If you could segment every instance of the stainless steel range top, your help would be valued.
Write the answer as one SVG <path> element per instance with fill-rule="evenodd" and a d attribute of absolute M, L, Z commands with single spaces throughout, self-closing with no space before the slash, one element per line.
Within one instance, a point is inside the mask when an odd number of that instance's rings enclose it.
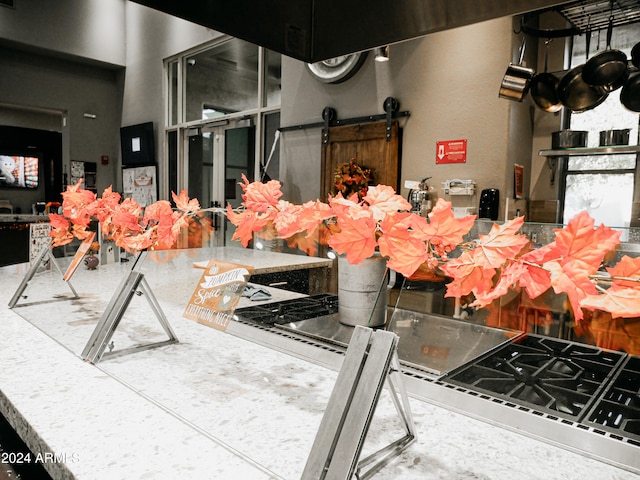
<path fill-rule="evenodd" d="M 439 376 L 444 374 L 493 349 L 509 341 L 520 333 L 493 328 L 438 315 L 416 312 L 397 308 L 389 310 L 388 330 L 393 332 L 399 336 L 398 355 L 402 364 Z M 353 327 L 344 325 L 339 322 L 337 295 L 322 294 L 236 310 L 236 316 L 250 323 L 276 328 L 346 348 L 351 338 Z"/>
<path fill-rule="evenodd" d="M 389 310 L 390 319 L 388 328 L 399 336 L 398 351 L 408 393 L 413 397 L 564 448 L 640 474 L 640 358 L 587 345 L 488 327 L 445 316 L 410 311 L 397 308 Z M 330 294 L 236 310 L 237 319 L 231 333 L 334 369 L 339 369 L 354 328 L 338 323 L 337 298 Z"/>

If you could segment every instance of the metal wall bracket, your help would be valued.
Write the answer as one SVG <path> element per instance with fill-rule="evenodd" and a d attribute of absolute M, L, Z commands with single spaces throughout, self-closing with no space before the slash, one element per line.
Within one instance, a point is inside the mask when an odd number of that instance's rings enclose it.
<path fill-rule="evenodd" d="M 150 287 L 139 269 L 148 252 L 144 251 L 138 254 L 130 272 L 123 280 L 109 302 L 81 355 L 83 359 L 96 364 L 104 357 L 111 356 L 118 356 L 179 342 Z M 165 341 L 146 344 L 125 349 L 105 352 L 135 293 L 145 297 L 169 339 Z"/>
<path fill-rule="evenodd" d="M 383 104 L 384 111 L 386 112 L 386 138 L 387 142 L 391 140 L 392 134 L 391 128 L 393 119 L 395 115 L 399 108 L 399 102 L 395 98 L 391 97 L 387 97 Z"/>
<path fill-rule="evenodd" d="M 16 291 L 8 304 L 9 308 L 14 308 L 26 289 L 29 283 L 33 278 L 39 268 L 46 266 L 48 261 L 52 264 L 63 278 L 64 274 L 60 268 L 51 249 L 51 241 L 49 241 L 42 249 L 32 264 L 29 270 L 22 280 Z M 66 281 L 74 296 L 71 298 L 79 298 L 78 294 L 70 282 L 71 281 Z"/>
<path fill-rule="evenodd" d="M 388 97 L 383 104 L 383 108 L 386 114 L 372 115 L 338 120 L 336 110 L 330 107 L 323 108 L 322 117 L 323 121 L 319 122 L 289 126 L 279 128 L 278 130 L 282 132 L 312 128 L 322 128 L 322 141 L 325 145 L 329 143 L 329 128 L 331 127 L 358 124 L 361 123 L 369 123 L 383 120 L 387 122 L 387 141 L 391 140 L 391 121 L 396 118 L 411 116 L 409 111 L 399 112 L 399 103 L 394 97 Z"/>
<path fill-rule="evenodd" d="M 354 330 L 348 349 L 302 475 L 302 480 L 351 480 L 354 476 L 361 480 L 369 478 L 380 470 L 412 443 L 417 436 L 405 387 L 402 378 L 397 353 L 398 336 L 391 332 L 357 326 Z M 359 457 L 384 385 L 387 380 L 392 399 L 406 431 L 406 435 L 360 461 Z"/>

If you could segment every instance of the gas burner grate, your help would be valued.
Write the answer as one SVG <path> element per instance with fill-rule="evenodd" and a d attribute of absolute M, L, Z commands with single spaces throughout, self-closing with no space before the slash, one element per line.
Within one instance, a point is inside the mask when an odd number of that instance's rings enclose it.
<path fill-rule="evenodd" d="M 443 378 L 443 381 L 471 388 L 515 403 L 574 420 L 580 420 L 601 392 L 604 384 L 623 360 L 624 355 L 616 352 L 602 350 L 594 347 L 556 340 L 541 336 L 527 335 L 459 368 Z"/>
<path fill-rule="evenodd" d="M 338 296 L 329 294 L 320 294 L 306 297 L 261 305 L 236 309 L 235 314 L 244 319 L 262 325 L 280 325 L 333 314 L 338 311 Z"/>
<path fill-rule="evenodd" d="M 640 357 L 628 357 L 627 361 L 610 383 L 603 396 L 593 407 L 588 414 L 585 423 L 621 435 L 625 435 L 640 441 Z"/>

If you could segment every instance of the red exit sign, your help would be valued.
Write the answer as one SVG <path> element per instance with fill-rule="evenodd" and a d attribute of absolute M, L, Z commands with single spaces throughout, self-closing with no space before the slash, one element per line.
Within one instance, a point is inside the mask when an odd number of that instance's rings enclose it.
<path fill-rule="evenodd" d="M 466 163 L 467 147 L 467 139 L 460 139 L 458 140 L 454 140 L 438 141 L 436 144 L 436 164 Z"/>

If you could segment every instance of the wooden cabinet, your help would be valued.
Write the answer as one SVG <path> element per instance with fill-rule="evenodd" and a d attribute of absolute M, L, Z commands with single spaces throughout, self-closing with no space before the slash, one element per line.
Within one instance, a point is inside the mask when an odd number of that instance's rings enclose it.
<path fill-rule="evenodd" d="M 331 127 L 328 130 L 328 141 L 323 143 L 322 156 L 322 172 L 321 187 L 322 199 L 326 200 L 328 194 L 333 194 L 334 178 L 337 167 L 342 164 L 348 164 L 352 158 L 358 166 L 370 168 L 374 176 L 371 182 L 375 185 L 380 184 L 391 186 L 398 192 L 399 186 L 399 171 L 400 165 L 399 152 L 401 131 L 397 121 L 392 121 L 388 132 L 386 122 L 381 122 Z"/>

